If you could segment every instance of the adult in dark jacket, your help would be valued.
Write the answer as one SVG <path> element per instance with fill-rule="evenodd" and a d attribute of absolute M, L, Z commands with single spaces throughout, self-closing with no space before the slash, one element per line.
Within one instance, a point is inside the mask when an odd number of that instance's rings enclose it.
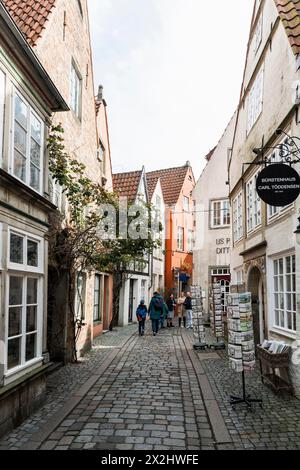
<path fill-rule="evenodd" d="M 191 294 L 192 293 L 188 292 L 185 300 L 183 304 L 183 305 L 185 308 L 187 320 L 187 329 L 191 328 L 192 330 L 193 326 L 193 320 L 192 303 Z"/>
<path fill-rule="evenodd" d="M 149 307 L 149 315 L 152 322 L 152 326 L 153 336 L 156 336 L 159 330 L 159 326 L 161 315 L 163 314 L 164 310 L 164 302 L 162 296 L 157 292 L 155 292 L 151 300 Z"/>
<path fill-rule="evenodd" d="M 172 293 L 168 299 L 167 299 L 166 303 L 168 308 L 167 321 L 167 327 L 172 327 L 174 326 L 172 323 L 175 314 L 176 302 L 173 294 Z"/>

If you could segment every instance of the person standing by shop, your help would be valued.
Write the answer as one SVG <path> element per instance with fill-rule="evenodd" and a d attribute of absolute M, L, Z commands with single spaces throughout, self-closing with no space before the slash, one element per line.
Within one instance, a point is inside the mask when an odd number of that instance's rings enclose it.
<path fill-rule="evenodd" d="M 192 303 L 191 294 L 192 293 L 188 292 L 185 300 L 183 304 L 184 307 L 186 312 L 187 322 L 187 329 L 189 329 L 193 328 L 193 320 Z"/>
<path fill-rule="evenodd" d="M 140 336 L 144 336 L 145 330 L 145 322 L 147 317 L 147 313 L 148 311 L 144 301 L 142 299 L 137 309 L 136 314 L 139 326 L 139 334 Z"/>
<path fill-rule="evenodd" d="M 172 327 L 174 326 L 173 323 L 175 313 L 176 303 L 175 299 L 173 294 L 171 294 L 166 303 L 168 308 L 167 321 L 167 327 Z"/>
<path fill-rule="evenodd" d="M 185 294 L 186 293 L 182 292 L 180 297 L 178 299 L 177 305 L 178 303 L 177 309 L 179 325 L 178 324 L 179 328 L 182 326 L 182 319 L 183 321 L 183 326 L 186 327 L 186 311 L 184 306 L 185 298 L 186 300 Z"/>
<path fill-rule="evenodd" d="M 161 316 L 164 312 L 164 302 L 162 296 L 157 292 L 155 292 L 151 300 L 149 307 L 149 316 L 152 322 L 152 326 L 153 336 L 156 336 L 159 330 L 159 325 L 161 317 Z"/>

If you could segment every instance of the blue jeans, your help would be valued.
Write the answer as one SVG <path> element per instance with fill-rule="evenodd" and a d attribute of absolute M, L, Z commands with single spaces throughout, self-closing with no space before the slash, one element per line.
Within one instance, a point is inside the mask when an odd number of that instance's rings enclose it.
<path fill-rule="evenodd" d="M 152 329 L 153 333 L 157 334 L 159 330 L 159 326 L 160 320 L 158 319 L 152 319 Z"/>

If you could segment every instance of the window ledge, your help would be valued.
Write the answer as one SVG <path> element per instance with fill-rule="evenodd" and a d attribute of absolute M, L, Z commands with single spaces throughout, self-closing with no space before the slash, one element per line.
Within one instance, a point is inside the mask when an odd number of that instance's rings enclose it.
<path fill-rule="evenodd" d="M 272 329 L 269 330 L 269 333 L 274 333 L 278 335 L 281 335 L 293 340 L 296 340 L 297 335 L 296 331 L 294 332 L 288 330 L 282 329 L 279 327 L 273 326 Z"/>
<path fill-rule="evenodd" d="M 22 372 L 26 373 L 26 369 L 27 369 L 40 363 L 41 365 L 43 362 L 43 357 L 38 357 L 40 358 L 36 358 L 22 366 L 18 366 L 15 368 L 5 373 L 5 379 L 7 379 L 12 380 L 10 379 L 14 376 L 16 376 L 21 372 Z"/>

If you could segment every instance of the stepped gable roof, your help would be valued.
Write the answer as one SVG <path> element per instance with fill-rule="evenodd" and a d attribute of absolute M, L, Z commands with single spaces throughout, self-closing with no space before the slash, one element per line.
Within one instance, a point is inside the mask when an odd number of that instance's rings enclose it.
<path fill-rule="evenodd" d="M 176 204 L 180 196 L 185 179 L 190 166 L 186 164 L 185 166 L 160 170 L 155 171 L 147 173 L 147 178 L 159 178 L 161 183 L 164 199 L 165 205 L 172 205 Z"/>
<path fill-rule="evenodd" d="M 131 203 L 135 201 L 137 194 L 142 175 L 142 170 L 140 171 L 135 171 L 123 173 L 113 174 L 113 188 L 114 192 L 124 197 L 126 196 Z"/>
<path fill-rule="evenodd" d="M 32 47 L 36 45 L 39 38 L 41 37 L 47 21 L 52 10 L 55 6 L 56 0 L 1 0 L 3 4 L 25 37 L 27 41 Z"/>
<path fill-rule="evenodd" d="M 276 5 L 282 22 L 284 26 L 290 43 L 294 53 L 296 55 L 300 54 L 300 0 L 274 0 Z"/>

